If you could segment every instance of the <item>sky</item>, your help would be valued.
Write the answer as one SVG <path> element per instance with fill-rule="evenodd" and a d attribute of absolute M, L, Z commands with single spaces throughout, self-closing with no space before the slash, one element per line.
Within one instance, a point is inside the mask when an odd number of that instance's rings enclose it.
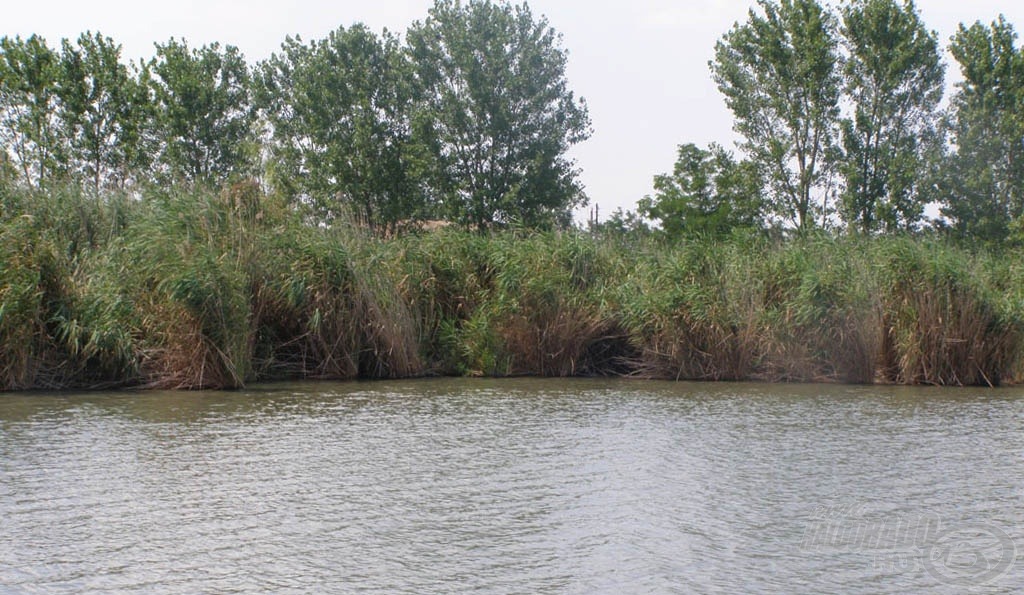
<path fill-rule="evenodd" d="M 732 118 L 710 76 L 708 65 L 716 41 L 738 21 L 743 22 L 755 0 L 634 0 L 614 2 L 603 0 L 534 0 L 528 3 L 535 15 L 546 15 L 550 25 L 562 35 L 561 45 L 568 53 L 567 78 L 572 91 L 586 100 L 593 124 L 592 138 L 571 149 L 591 204 L 577 215 L 583 220 L 596 204 L 602 221 L 616 208 L 633 209 L 639 199 L 652 192 L 653 176 L 671 171 L 679 144 L 691 142 L 703 146 L 713 141 L 732 149 L 737 138 L 732 129 Z M 11 2 L 3 11 L 0 36 L 41 34 L 55 48 L 62 38 L 76 39 L 83 31 L 100 31 L 122 45 L 124 58 L 134 60 L 153 56 L 153 43 L 184 37 L 192 47 L 213 42 L 238 46 L 251 65 L 278 50 L 286 35 L 299 35 L 306 40 L 321 38 L 334 29 L 360 22 L 377 31 L 404 32 L 410 23 L 424 18 L 433 0 L 187 0 L 154 2 L 134 0 L 39 0 Z M 959 23 L 990 22 L 1003 13 L 1018 31 L 1024 31 L 1024 2 L 1009 0 L 917 0 L 917 5 L 926 25 L 937 33 L 944 50 Z M 946 51 L 948 91 L 960 75 Z"/>

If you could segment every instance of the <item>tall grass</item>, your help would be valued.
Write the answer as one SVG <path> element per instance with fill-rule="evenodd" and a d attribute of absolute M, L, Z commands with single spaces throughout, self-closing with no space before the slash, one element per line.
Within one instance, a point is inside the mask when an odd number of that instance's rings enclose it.
<path fill-rule="evenodd" d="M 590 239 L 575 233 L 536 233 L 510 232 L 490 236 L 458 230 L 444 230 L 401 239 L 402 283 L 407 300 L 416 308 L 425 360 L 432 371 L 440 373 L 495 376 L 522 375 L 562 376 L 611 374 L 624 370 L 620 352 L 628 343 L 616 313 L 606 300 L 607 282 L 613 278 L 614 255 Z"/>
<path fill-rule="evenodd" d="M 625 363 L 617 360 L 628 356 L 626 335 L 609 295 L 608 282 L 615 278 L 616 264 L 612 255 L 585 237 L 574 233 L 525 235 L 507 234 L 493 239 L 489 252 L 489 264 L 494 273 L 494 285 L 486 307 L 480 310 L 487 318 L 489 328 L 498 335 L 500 349 L 506 362 L 506 370 L 495 370 L 500 373 L 555 376 L 596 375 L 612 373 Z"/>
<path fill-rule="evenodd" d="M 577 232 L 473 232 L 445 229 L 381 240 L 355 224 L 314 225 L 251 183 L 240 183 L 218 192 L 179 188 L 146 191 L 142 196 L 92 195 L 73 190 L 33 192 L 0 187 L 0 387 L 7 389 L 130 386 L 173 388 L 235 388 L 254 381 L 291 378 L 392 378 L 442 374 L 481 375 L 625 375 L 677 379 L 993 385 L 1020 380 L 1024 355 L 1024 267 L 1019 255 L 970 252 L 934 241 L 889 238 L 854 239 L 819 236 L 784 242 L 749 236 L 673 244 L 595 237 Z"/>
<path fill-rule="evenodd" d="M 57 388 L 80 383 L 80 378 L 89 378 L 98 384 L 126 374 L 123 329 L 113 325 L 103 312 L 105 299 L 113 297 L 90 272 L 90 264 L 115 242 L 127 223 L 127 203 L 124 196 L 99 197 L 68 189 L 49 192 L 27 192 L 0 185 L 0 385 L 4 388 Z"/>
<path fill-rule="evenodd" d="M 758 297 L 758 286 L 745 263 L 746 254 L 735 244 L 695 241 L 672 250 L 662 250 L 640 259 L 639 266 L 631 266 L 619 288 L 626 324 L 634 345 L 640 353 L 635 372 L 643 376 L 661 378 L 711 380 L 734 380 L 750 378 L 763 349 L 760 343 L 760 317 L 762 309 Z"/>
<path fill-rule="evenodd" d="M 834 240 L 822 238 L 803 238 L 774 251 L 765 259 L 766 265 L 755 276 L 760 276 L 763 287 L 766 358 L 761 376 L 774 380 L 818 381 L 824 380 L 854 383 L 869 383 L 873 381 L 883 332 L 880 319 L 881 299 L 878 285 L 870 269 L 870 262 L 863 258 L 864 244 L 855 240 Z"/>
<path fill-rule="evenodd" d="M 46 316 L 46 298 L 42 281 L 42 276 L 52 258 L 50 247 L 43 244 L 30 216 L 20 216 L 6 221 L 0 233 L 0 380 L 6 388 L 28 388 L 36 385 L 46 340 L 45 320 Z"/>
<path fill-rule="evenodd" d="M 885 262 L 888 291 L 885 314 L 888 333 L 884 354 L 886 376 L 889 381 L 908 384 L 940 384 L 995 385 L 1018 376 L 1024 344 L 1024 321 L 1021 317 L 1021 277 L 1014 274 L 1010 285 L 985 270 L 993 265 L 991 260 L 946 249 L 931 243 L 914 243 L 904 241 L 891 243 L 882 248 L 880 259 Z"/>

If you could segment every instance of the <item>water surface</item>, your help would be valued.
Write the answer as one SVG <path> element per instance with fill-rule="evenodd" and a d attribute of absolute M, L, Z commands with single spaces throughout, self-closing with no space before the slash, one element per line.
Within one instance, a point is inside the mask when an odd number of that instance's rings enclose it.
<path fill-rule="evenodd" d="M 301 383 L 216 393 L 0 394 L 0 590 L 18 592 L 409 592 L 581 593 L 1016 592 L 1024 583 L 1024 390 L 667 383 L 620 380 L 439 380 L 378 383 Z"/>

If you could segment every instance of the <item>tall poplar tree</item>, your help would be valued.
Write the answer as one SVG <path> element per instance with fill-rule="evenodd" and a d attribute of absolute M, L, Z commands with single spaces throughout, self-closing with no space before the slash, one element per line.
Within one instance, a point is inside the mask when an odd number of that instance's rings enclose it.
<path fill-rule="evenodd" d="M 816 0 L 758 0 L 761 12 L 752 9 L 745 23 L 735 25 L 716 45 L 714 58 L 710 63 L 713 77 L 735 117 L 735 130 L 743 136 L 742 149 L 761 172 L 767 184 L 769 207 L 779 217 L 801 232 L 815 226 L 816 221 L 825 218 L 835 160 L 841 79 L 837 67 L 839 59 L 834 19 Z"/>
<path fill-rule="evenodd" d="M 913 229 L 920 223 L 926 203 L 933 198 L 921 184 L 925 176 L 927 154 L 936 141 L 939 103 L 942 97 L 944 74 L 936 33 L 927 31 L 912 0 L 899 3 L 895 0 L 856 0 L 842 8 L 842 34 L 849 52 L 844 69 L 846 93 L 852 105 L 852 114 L 841 122 L 844 153 L 840 168 L 845 184 L 840 213 L 849 226 L 864 233 Z"/>
<path fill-rule="evenodd" d="M 33 34 L 28 39 L 4 37 L 0 40 L 0 145 L 8 154 L 24 183 L 31 187 L 39 187 L 64 174 L 62 165 L 65 161 L 59 118 L 58 82 L 61 76 L 59 54 L 50 48 L 42 37 Z"/>
<path fill-rule="evenodd" d="M 1013 27 L 1001 17 L 989 26 L 977 23 L 969 27 L 961 25 L 949 48 L 959 64 L 964 78 L 953 98 L 950 128 L 953 151 L 943 166 L 944 214 L 951 221 L 954 232 L 961 237 L 989 241 L 999 241 L 1008 235 L 1010 222 L 1024 218 L 1024 54 L 1016 44 L 1017 35 Z"/>
<path fill-rule="evenodd" d="M 64 39 L 62 46 L 59 90 L 62 127 L 68 143 L 70 169 L 97 191 L 106 186 L 121 187 L 148 163 L 148 157 L 141 141 L 149 108 L 148 93 L 140 85 L 136 72 L 132 72 L 120 59 L 121 48 L 111 38 L 86 32 L 74 44 Z"/>

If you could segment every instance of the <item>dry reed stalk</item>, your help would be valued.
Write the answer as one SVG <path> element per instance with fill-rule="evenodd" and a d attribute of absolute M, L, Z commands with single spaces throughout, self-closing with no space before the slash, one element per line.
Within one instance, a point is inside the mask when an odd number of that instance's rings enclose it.
<path fill-rule="evenodd" d="M 963 385 L 998 385 L 1006 378 L 1012 377 L 1013 370 L 1020 358 L 1021 338 L 1017 325 L 1000 320 L 991 307 L 969 291 L 945 283 L 903 292 L 898 297 L 892 333 L 892 347 L 895 357 L 895 380 L 907 384 Z"/>
<path fill-rule="evenodd" d="M 610 375 L 615 370 L 623 368 L 630 353 L 624 332 L 613 322 L 583 307 L 558 306 L 553 312 L 509 315 L 499 324 L 499 332 L 512 363 L 511 373 L 515 375 L 535 375 L 548 377 L 593 376 Z"/>
<path fill-rule="evenodd" d="M 182 390 L 221 389 L 241 388 L 247 379 L 239 371 L 243 362 L 236 361 L 242 354 L 226 353 L 201 331 L 201 322 L 184 308 L 174 304 L 151 304 L 146 326 L 143 330 L 146 346 L 140 352 L 140 366 L 141 384 L 146 388 Z"/>
<path fill-rule="evenodd" d="M 425 366 L 419 354 L 419 335 L 411 307 L 406 303 L 395 287 L 389 290 L 382 289 L 383 284 L 371 289 L 365 278 L 357 282 L 354 316 L 360 321 L 360 341 L 362 345 L 359 361 L 360 376 L 372 378 L 404 378 L 424 375 Z"/>

